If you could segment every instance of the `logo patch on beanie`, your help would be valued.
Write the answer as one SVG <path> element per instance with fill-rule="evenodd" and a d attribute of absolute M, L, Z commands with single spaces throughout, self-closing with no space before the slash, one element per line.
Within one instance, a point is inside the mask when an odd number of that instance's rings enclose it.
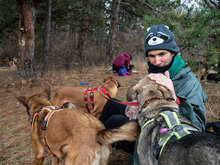
<path fill-rule="evenodd" d="M 145 42 L 149 45 L 156 45 L 161 44 L 166 41 L 170 39 L 169 35 L 167 35 L 161 32 L 157 32 L 155 35 L 152 31 L 149 35 L 148 33 L 148 37 L 147 35 L 146 40 Z"/>

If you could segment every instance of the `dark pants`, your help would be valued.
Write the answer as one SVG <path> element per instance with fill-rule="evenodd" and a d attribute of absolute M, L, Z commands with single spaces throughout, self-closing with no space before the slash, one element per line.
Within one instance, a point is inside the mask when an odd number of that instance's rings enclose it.
<path fill-rule="evenodd" d="M 100 120 L 104 125 L 106 129 L 112 129 L 117 128 L 121 126 L 129 121 L 129 118 L 125 116 L 125 113 L 126 105 L 115 102 L 114 101 L 118 101 L 119 100 L 113 99 L 112 99 L 113 101 L 108 100 L 105 105 L 101 114 L 100 119 Z M 135 145 L 135 142 L 123 141 L 119 141 L 121 142 L 114 143 L 113 146 L 114 147 L 118 149 L 122 149 L 127 152 L 131 154 L 133 154 Z"/>
<path fill-rule="evenodd" d="M 116 71 L 118 73 L 121 68 L 123 68 L 123 65 L 122 67 L 118 67 L 114 65 L 112 65 L 112 70 Z"/>

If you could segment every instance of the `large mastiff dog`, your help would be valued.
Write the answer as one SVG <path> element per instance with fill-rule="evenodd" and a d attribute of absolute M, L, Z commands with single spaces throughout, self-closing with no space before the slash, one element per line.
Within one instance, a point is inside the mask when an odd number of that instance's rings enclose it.
<path fill-rule="evenodd" d="M 90 113 L 94 116 L 98 118 L 99 118 L 104 106 L 107 101 L 107 97 L 115 97 L 117 93 L 120 86 L 119 82 L 113 77 L 106 77 L 102 83 L 102 85 L 99 89 L 93 88 L 94 89 L 93 94 L 91 100 L 90 93 L 91 95 L 91 90 L 89 90 L 84 87 L 70 87 L 72 86 L 59 88 L 56 92 L 53 101 L 53 105 L 57 105 L 58 107 L 62 107 L 63 105 L 64 104 L 69 102 L 75 105 L 77 108 Z M 86 95 L 85 91 L 89 92 Z M 87 100 L 85 103 L 85 99 Z M 95 103 L 90 103 L 93 102 Z"/>
<path fill-rule="evenodd" d="M 180 115 L 178 106 L 172 97 L 171 92 L 162 86 L 156 84 L 147 77 L 145 77 L 133 85 L 128 91 L 127 96 L 128 101 L 132 100 L 137 99 L 140 112 L 138 116 L 138 121 L 141 127 L 141 131 L 138 142 L 137 151 L 139 157 L 139 161 L 141 165 L 152 165 L 156 164 L 167 165 L 193 165 L 197 164 L 202 165 L 220 165 L 220 136 L 215 136 L 211 134 L 197 131 L 198 129 L 194 126 L 185 118 Z"/>
<path fill-rule="evenodd" d="M 47 152 L 53 157 L 52 164 L 62 164 L 64 163 L 68 165 L 107 165 L 108 159 L 111 149 L 111 143 L 116 142 L 122 140 L 135 141 L 139 133 L 137 128 L 139 126 L 137 122 L 129 122 L 117 129 L 111 130 L 106 130 L 101 122 L 90 114 L 75 109 L 71 109 L 67 108 L 61 109 L 51 105 L 50 101 L 48 99 L 50 90 L 46 89 L 43 93 L 33 95 L 29 97 L 23 96 L 17 96 L 17 99 L 27 108 L 27 112 L 31 120 L 32 126 L 31 134 L 32 146 L 35 153 L 35 158 L 34 163 L 42 165 Z"/>

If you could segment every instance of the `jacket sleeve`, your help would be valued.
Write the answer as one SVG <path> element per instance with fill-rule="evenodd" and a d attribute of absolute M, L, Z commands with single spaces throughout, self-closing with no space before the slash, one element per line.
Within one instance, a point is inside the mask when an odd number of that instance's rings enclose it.
<path fill-rule="evenodd" d="M 206 99 L 207 101 L 207 97 L 205 93 L 202 88 L 201 84 L 199 82 L 196 77 L 194 78 L 191 77 L 184 80 L 180 80 L 182 81 L 177 83 L 179 84 L 174 84 L 176 95 L 180 98 L 181 102 L 181 104 L 179 104 L 180 112 L 180 114 L 188 119 L 194 124 L 202 130 L 200 131 L 205 131 L 205 125 L 206 119 L 205 112 L 205 108 L 204 103 Z"/>
<path fill-rule="evenodd" d="M 129 69 L 130 61 L 130 57 L 125 56 L 125 66 L 128 70 Z"/>

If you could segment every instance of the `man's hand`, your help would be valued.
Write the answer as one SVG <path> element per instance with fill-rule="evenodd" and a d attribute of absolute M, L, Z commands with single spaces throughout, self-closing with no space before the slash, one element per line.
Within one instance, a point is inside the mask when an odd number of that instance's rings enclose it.
<path fill-rule="evenodd" d="M 156 83 L 161 85 L 165 87 L 171 91 L 172 93 L 172 95 L 176 102 L 177 97 L 175 93 L 175 92 L 172 80 L 170 78 L 169 71 L 167 71 L 166 70 L 165 75 L 159 73 L 157 74 L 149 74 L 149 76 L 148 77 L 152 80 L 156 82 Z"/>

